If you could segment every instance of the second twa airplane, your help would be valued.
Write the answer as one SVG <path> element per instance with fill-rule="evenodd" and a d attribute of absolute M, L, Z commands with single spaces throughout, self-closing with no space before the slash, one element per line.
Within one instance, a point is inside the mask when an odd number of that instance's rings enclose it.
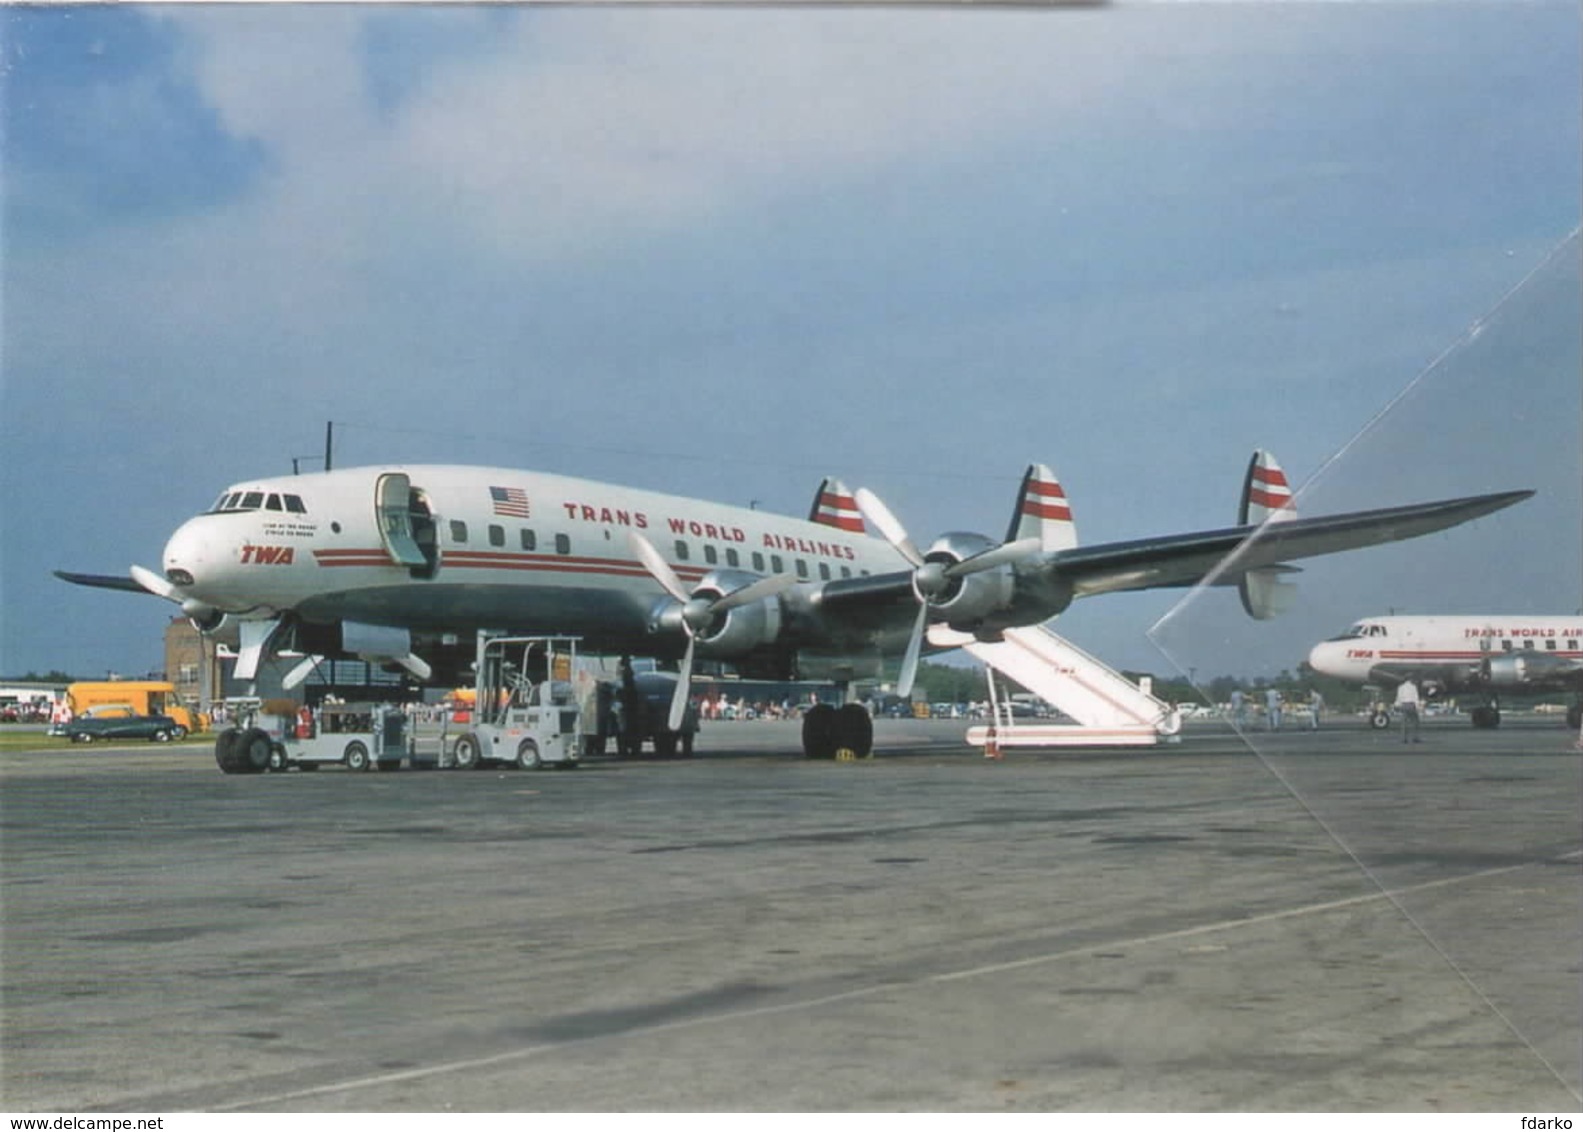
<path fill-rule="evenodd" d="M 1288 561 L 1429 534 L 1508 507 L 1533 493 L 1516 491 L 1303 519 L 1266 504 L 1272 475 L 1285 488 L 1277 466 L 1261 452 L 1248 467 L 1238 526 L 1078 547 L 1065 495 L 1049 469 L 1037 464 L 1026 471 L 1005 540 L 955 531 L 920 549 L 877 496 L 826 480 L 806 520 L 549 473 L 466 466 L 376 466 L 247 481 L 225 488 L 208 511 L 189 519 L 168 539 L 159 572 L 134 565 L 129 577 L 60 573 L 74 583 L 153 593 L 176 603 L 200 630 L 238 638 L 237 679 L 255 679 L 261 661 L 288 649 L 319 658 L 353 656 L 404 667 L 420 679 L 452 683 L 473 654 L 474 630 L 580 636 L 587 652 L 681 660 L 673 713 L 684 708 L 695 656 L 732 662 L 743 674 L 850 681 L 899 669 L 898 692 L 908 694 L 931 623 L 990 642 L 1009 629 L 1043 624 L 1080 596 L 1195 584 L 1237 585 L 1250 614 L 1267 617 L 1266 596 Z"/>
<path fill-rule="evenodd" d="M 1395 616 L 1361 619 L 1339 636 L 1315 645 L 1308 659 L 1314 670 L 1356 684 L 1397 685 L 1410 678 L 1422 684 L 1427 695 L 1473 691 L 1487 698 L 1484 704 L 1471 710 L 1470 722 L 1481 729 L 1500 726 L 1500 693 L 1583 692 L 1583 615 Z M 1567 709 L 1567 726 L 1574 731 L 1583 723 L 1582 697 Z"/>

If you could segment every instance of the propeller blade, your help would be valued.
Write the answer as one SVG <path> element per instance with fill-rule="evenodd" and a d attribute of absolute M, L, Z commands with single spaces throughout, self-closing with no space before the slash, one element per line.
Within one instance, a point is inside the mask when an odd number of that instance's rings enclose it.
<path fill-rule="evenodd" d="M 282 690 L 287 691 L 293 690 L 304 682 L 324 657 L 310 655 L 297 664 L 282 680 Z"/>
<path fill-rule="evenodd" d="M 668 594 L 684 605 L 688 602 L 690 596 L 674 571 L 648 539 L 635 531 L 628 531 L 629 548 L 654 578 L 658 581 Z"/>
<path fill-rule="evenodd" d="M 174 585 L 153 571 L 138 565 L 132 565 L 129 571 L 131 578 L 139 585 L 150 593 L 181 605 L 184 598 Z"/>
<path fill-rule="evenodd" d="M 1007 562 L 1017 560 L 1042 549 L 1042 540 L 1035 537 L 1020 540 L 988 549 L 947 567 L 944 572 L 946 577 L 953 578 L 964 576 L 994 568 Z"/>
<path fill-rule="evenodd" d="M 901 672 L 898 679 L 896 694 L 904 700 L 910 696 L 917 672 L 923 638 L 927 628 L 929 609 L 927 603 L 920 603 L 918 616 L 902 662 Z"/>
<path fill-rule="evenodd" d="M 880 531 L 883 537 L 914 566 L 922 565 L 924 558 L 901 524 L 881 500 L 866 488 L 859 488 L 853 496 L 863 517 Z"/>
<path fill-rule="evenodd" d="M 678 674 L 677 683 L 673 695 L 668 718 L 668 731 L 677 732 L 681 729 L 690 696 L 690 685 L 694 652 L 694 640 L 690 635 Z"/>
<path fill-rule="evenodd" d="M 724 612 L 734 608 L 754 602 L 781 592 L 797 584 L 797 576 L 790 574 L 781 574 L 764 578 L 723 596 L 712 604 L 712 612 Z"/>

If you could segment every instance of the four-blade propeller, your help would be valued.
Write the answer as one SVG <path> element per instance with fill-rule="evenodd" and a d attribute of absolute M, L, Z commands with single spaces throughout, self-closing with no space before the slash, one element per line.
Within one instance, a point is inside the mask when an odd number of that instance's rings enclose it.
<path fill-rule="evenodd" d="M 679 617 L 687 642 L 669 712 L 668 730 L 680 731 L 690 695 L 690 683 L 697 635 L 707 630 L 718 616 L 740 606 L 744 606 L 781 592 L 797 583 L 795 575 L 783 574 L 767 577 L 717 598 L 691 594 L 655 547 L 641 534 L 631 530 L 628 534 L 629 547 L 650 574 L 679 605 Z"/>
<path fill-rule="evenodd" d="M 1027 538 L 993 547 L 959 561 L 952 562 L 925 558 L 899 521 L 880 499 L 864 487 L 855 492 L 855 500 L 865 519 L 914 567 L 913 586 L 920 606 L 903 659 L 896 691 L 903 698 L 910 695 L 916 675 L 922 644 L 927 628 L 931 602 L 947 593 L 958 579 L 995 568 L 1037 552 L 1043 547 L 1040 538 Z"/>

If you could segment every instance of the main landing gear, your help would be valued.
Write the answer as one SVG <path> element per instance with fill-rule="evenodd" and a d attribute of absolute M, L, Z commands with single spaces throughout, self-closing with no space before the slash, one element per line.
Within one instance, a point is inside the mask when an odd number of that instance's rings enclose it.
<path fill-rule="evenodd" d="M 838 708 L 823 702 L 809 708 L 803 716 L 802 741 L 805 757 L 812 759 L 832 759 L 847 761 L 872 758 L 873 754 L 873 722 L 868 712 L 860 704 L 848 703 Z"/>

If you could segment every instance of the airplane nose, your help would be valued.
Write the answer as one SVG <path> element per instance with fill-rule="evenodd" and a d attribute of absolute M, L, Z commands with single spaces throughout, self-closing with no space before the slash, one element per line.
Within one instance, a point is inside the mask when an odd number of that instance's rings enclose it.
<path fill-rule="evenodd" d="M 166 578 L 176 586 L 189 587 L 201 584 L 208 561 L 207 541 L 202 534 L 202 518 L 190 520 L 181 526 L 168 540 L 163 552 L 162 563 Z"/>
<path fill-rule="evenodd" d="M 1336 643 L 1327 641 L 1315 645 L 1309 652 L 1308 663 L 1314 670 L 1327 675 L 1336 675 L 1334 663 Z"/>

